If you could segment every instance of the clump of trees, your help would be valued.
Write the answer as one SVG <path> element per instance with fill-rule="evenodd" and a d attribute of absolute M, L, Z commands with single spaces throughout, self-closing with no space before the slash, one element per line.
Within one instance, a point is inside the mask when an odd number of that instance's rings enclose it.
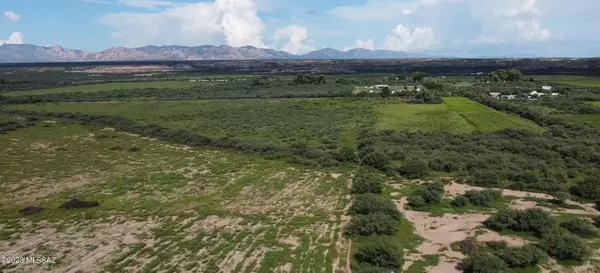
<path fill-rule="evenodd" d="M 439 204 L 442 198 L 444 191 L 444 184 L 440 182 L 433 182 L 435 183 L 430 183 L 420 187 L 416 190 L 413 193 L 408 199 L 409 205 L 413 208 L 419 208 L 424 206 L 428 204 Z"/>
<path fill-rule="evenodd" d="M 579 218 L 575 218 L 560 224 L 560 227 L 564 228 L 574 234 L 583 238 L 593 238 L 597 237 L 597 231 L 594 225 L 589 221 L 585 219 Z"/>
<path fill-rule="evenodd" d="M 515 231 L 532 232 L 535 234 L 540 235 L 544 233 L 547 229 L 556 225 L 555 221 L 550 216 L 550 214 L 541 209 L 533 208 L 534 209 L 520 210 L 506 210 L 500 211 L 488 218 L 483 224 L 487 227 L 496 230 L 510 229 Z"/>
<path fill-rule="evenodd" d="M 502 69 L 501 69 L 492 72 L 488 74 L 484 77 L 484 81 L 496 82 L 501 81 L 509 81 L 514 82 L 519 81 L 522 75 L 522 74 L 519 70 L 513 69 L 508 70 Z"/>
<path fill-rule="evenodd" d="M 390 200 L 385 199 L 379 195 L 375 194 L 362 194 L 357 196 L 352 204 L 349 209 L 349 213 L 352 215 L 366 215 L 374 213 L 382 213 L 390 216 L 395 219 L 401 219 L 401 214 L 397 209 L 395 204 Z"/>
<path fill-rule="evenodd" d="M 502 196 L 502 192 L 498 190 L 489 189 L 485 189 L 480 191 L 474 190 L 467 191 L 464 195 L 460 195 L 455 197 L 451 204 L 456 207 L 465 207 L 470 203 L 477 206 L 489 206 L 492 201 L 500 199 Z"/>
<path fill-rule="evenodd" d="M 305 75 L 300 75 L 296 76 L 293 80 L 293 84 L 299 85 L 308 84 L 324 84 L 326 83 L 326 79 L 324 75 L 315 76 L 308 74 L 303 74 Z"/>
<path fill-rule="evenodd" d="M 395 233 L 398 229 L 398 220 L 386 214 L 379 212 L 363 215 L 354 215 L 345 229 L 346 235 L 353 236 L 370 236 L 391 235 Z"/>
<path fill-rule="evenodd" d="M 377 237 L 371 237 L 365 242 L 360 244 L 354 257 L 359 264 L 366 264 L 366 266 L 362 265 L 362 267 L 368 267 L 370 270 L 361 270 L 358 272 L 389 272 L 391 268 L 395 271 L 400 270 L 404 263 L 403 259 L 404 255 L 402 248 L 398 245 L 394 239 L 384 236 L 379 236 Z M 361 267 L 360 265 L 355 267 Z"/>
<path fill-rule="evenodd" d="M 596 176 L 586 176 L 583 180 L 579 182 L 575 185 L 570 188 L 571 194 L 587 199 L 596 200 L 600 199 L 600 177 Z"/>
<path fill-rule="evenodd" d="M 415 72 L 410 75 L 410 76 L 413 81 L 418 82 L 423 81 L 425 79 L 426 75 L 424 72 Z"/>
<path fill-rule="evenodd" d="M 384 171 L 388 168 L 390 163 L 391 163 L 391 159 L 384 153 L 376 150 L 363 156 L 361 162 L 364 165 L 372 167 L 376 169 Z"/>
<path fill-rule="evenodd" d="M 408 160 L 404 162 L 404 163 L 399 169 L 399 173 L 407 178 L 412 179 L 422 178 L 428 175 L 429 173 L 429 165 L 425 162 L 421 160 Z"/>
<path fill-rule="evenodd" d="M 478 273 L 491 273 L 510 272 L 510 269 L 515 269 L 533 267 L 546 261 L 548 256 L 546 254 L 542 249 L 532 245 L 526 245 L 522 247 L 506 247 L 505 245 L 493 251 L 482 249 L 474 251 L 470 256 L 463 260 L 461 265 L 463 272 Z"/>
<path fill-rule="evenodd" d="M 382 192 L 383 188 L 383 179 L 379 175 L 372 171 L 366 168 L 360 168 L 353 179 L 351 190 L 351 193 L 356 194 L 360 194 L 371 193 L 378 194 Z"/>

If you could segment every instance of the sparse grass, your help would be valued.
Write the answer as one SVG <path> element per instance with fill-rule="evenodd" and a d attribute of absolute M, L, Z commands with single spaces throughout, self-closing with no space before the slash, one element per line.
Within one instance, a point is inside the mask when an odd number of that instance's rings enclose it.
<path fill-rule="evenodd" d="M 333 264 L 340 252 L 336 246 L 341 216 L 347 204 L 347 181 L 353 168 L 345 167 L 313 169 L 279 161 L 215 150 L 193 150 L 170 144 L 97 128 L 58 123 L 44 127 L 40 125 L 0 135 L 1 194 L 0 207 L 0 248 L 15 250 L 15 254 L 39 256 L 44 253 L 53 253 L 61 262 L 54 270 L 76 264 L 87 255 L 95 253 L 92 259 L 107 261 L 102 271 L 111 272 L 135 271 L 143 272 L 196 270 L 200 272 L 268 272 L 288 264 L 293 272 L 333 272 Z M 69 195 L 100 202 L 100 208 L 66 211 L 57 208 Z M 22 218 L 17 211 L 28 204 L 46 208 L 42 213 Z M 33 240 L 45 241 L 51 230 L 53 241 L 36 247 L 27 243 Z M 115 146 L 141 148 L 137 153 L 111 149 Z M 56 151 L 53 147 L 64 147 L 65 151 Z M 335 179 L 331 173 L 342 174 Z"/>
<path fill-rule="evenodd" d="M 135 89 L 154 88 L 171 88 L 175 89 L 191 87 L 199 84 L 197 82 L 181 81 L 151 81 L 147 82 L 130 82 L 108 83 L 102 84 L 80 85 L 57 88 L 22 91 L 18 91 L 3 93 L 4 96 L 20 96 L 39 95 L 63 93 L 77 93 L 75 92 L 89 93 L 102 91 L 121 90 Z"/>
<path fill-rule="evenodd" d="M 423 260 L 420 260 L 413 263 L 405 272 L 406 273 L 418 273 L 427 272 L 424 270 L 428 267 L 437 265 L 439 262 L 439 256 L 437 255 L 423 255 Z"/>
<path fill-rule="evenodd" d="M 425 132 L 438 131 L 447 131 L 457 133 L 485 132 L 494 131 L 510 128 L 527 128 L 536 131 L 542 131 L 542 129 L 534 123 L 516 116 L 491 109 L 468 99 L 455 97 L 446 97 L 443 104 L 423 104 L 419 105 L 403 104 L 389 104 L 381 106 L 377 108 L 378 115 L 377 126 L 380 129 L 392 129 L 410 131 L 421 131 Z"/>

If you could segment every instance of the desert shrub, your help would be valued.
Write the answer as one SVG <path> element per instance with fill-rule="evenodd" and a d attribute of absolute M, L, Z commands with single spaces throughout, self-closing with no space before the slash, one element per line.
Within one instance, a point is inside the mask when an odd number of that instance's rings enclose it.
<path fill-rule="evenodd" d="M 356 151 L 352 148 L 347 146 L 344 146 L 339 149 L 336 155 L 335 159 L 341 162 L 356 162 L 357 160 L 357 155 Z"/>
<path fill-rule="evenodd" d="M 377 151 L 376 151 L 365 155 L 362 159 L 362 164 L 373 167 L 380 170 L 385 170 L 391 162 L 391 159 L 385 154 L 381 152 Z"/>
<path fill-rule="evenodd" d="M 506 248 L 499 253 L 498 252 L 498 257 L 504 261 L 510 268 L 522 268 L 534 266 L 546 260 L 547 256 L 545 252 L 539 248 L 531 245 L 526 245 L 522 247 L 512 247 Z"/>
<path fill-rule="evenodd" d="M 469 202 L 475 205 L 483 206 L 487 206 L 488 205 L 493 201 L 499 199 L 502 195 L 501 191 L 495 190 L 487 189 L 485 190 L 480 191 L 472 190 L 468 191 L 465 193 L 465 197 L 469 200 Z"/>
<path fill-rule="evenodd" d="M 566 192 L 557 192 L 553 195 L 555 203 L 559 204 L 563 204 L 570 198 L 570 194 Z"/>
<path fill-rule="evenodd" d="M 423 161 L 419 160 L 407 160 L 399 170 L 401 175 L 402 175 L 410 179 L 422 178 L 423 177 L 428 175 L 429 171 L 429 167 L 427 163 Z"/>
<path fill-rule="evenodd" d="M 596 177 L 588 176 L 583 180 L 579 182 L 575 185 L 571 187 L 570 191 L 572 195 L 578 196 L 583 198 L 596 200 L 600 199 L 600 178 Z"/>
<path fill-rule="evenodd" d="M 413 195 L 409 197 L 408 198 L 408 203 L 411 207 L 416 208 L 422 207 L 426 205 L 427 203 L 424 198 L 420 195 Z"/>
<path fill-rule="evenodd" d="M 425 187 L 428 190 L 436 192 L 443 195 L 445 186 L 443 182 L 441 182 L 437 181 L 439 182 L 435 182 L 427 184 Z"/>
<path fill-rule="evenodd" d="M 478 249 L 478 245 L 474 238 L 468 238 L 461 241 L 456 245 L 458 249 L 461 253 L 465 255 L 469 255 L 474 252 Z"/>
<path fill-rule="evenodd" d="M 21 214 L 27 216 L 27 215 L 31 215 L 39 213 L 45 210 L 43 209 L 45 208 L 37 207 L 26 207 L 21 210 L 20 211 Z"/>
<path fill-rule="evenodd" d="M 597 236 L 597 232 L 595 227 L 590 221 L 580 218 L 576 218 L 567 221 L 559 225 L 572 233 L 579 236 L 583 238 L 593 238 Z"/>
<path fill-rule="evenodd" d="M 578 260 L 580 261 L 590 254 L 590 250 L 585 241 L 579 237 L 572 234 L 566 233 L 553 233 L 543 237 L 541 241 L 541 245 L 548 254 L 558 260 Z"/>
<path fill-rule="evenodd" d="M 365 215 L 357 215 L 353 216 L 345 230 L 345 233 L 350 236 L 371 236 L 390 235 L 394 234 L 397 230 L 399 221 L 386 214 L 380 213 L 376 213 Z"/>
<path fill-rule="evenodd" d="M 478 170 L 473 172 L 473 174 L 470 179 L 472 183 L 479 186 L 490 187 L 498 186 L 500 183 L 500 178 L 496 172 L 495 171 L 487 170 Z"/>
<path fill-rule="evenodd" d="M 392 160 L 404 160 L 406 155 L 405 154 L 404 150 L 401 148 L 396 146 L 390 149 L 386 152 Z"/>
<path fill-rule="evenodd" d="M 600 227 L 600 216 L 598 216 L 593 219 L 594 224 L 596 227 Z"/>
<path fill-rule="evenodd" d="M 357 173 L 353 180 L 351 189 L 351 193 L 355 194 L 374 193 L 381 193 L 383 189 L 383 180 L 379 176 L 372 172 L 366 169 L 361 168 Z"/>
<path fill-rule="evenodd" d="M 140 148 L 136 146 L 133 146 L 127 150 L 130 152 L 136 152 L 141 151 L 141 148 Z"/>
<path fill-rule="evenodd" d="M 352 272 L 355 273 L 390 273 L 390 269 L 381 267 L 376 266 L 366 263 L 360 263 L 353 261 L 352 260 L 351 266 Z"/>
<path fill-rule="evenodd" d="M 60 205 L 60 208 L 65 209 L 70 209 L 89 208 L 98 207 L 99 203 L 96 201 L 84 201 L 80 200 L 77 198 L 70 198 L 69 200 Z"/>
<path fill-rule="evenodd" d="M 495 255 L 487 252 L 481 251 L 477 251 L 467 258 L 463 260 L 462 264 L 463 272 L 470 273 L 504 273 L 508 270 L 506 263 L 501 259 Z"/>
<path fill-rule="evenodd" d="M 363 194 L 357 196 L 355 200 L 351 206 L 349 210 L 350 214 L 355 215 L 361 214 L 365 215 L 380 212 L 388 215 L 395 219 L 400 219 L 401 214 L 397 209 L 395 204 L 390 200 L 383 199 L 380 195 L 372 194 Z"/>
<path fill-rule="evenodd" d="M 556 224 L 549 214 L 541 209 L 534 208 L 521 211 L 515 210 L 503 210 L 496 213 L 489 217 L 484 223 L 485 226 L 491 229 L 497 230 L 510 229 L 517 231 L 528 231 L 537 233 L 537 235 L 541 235 L 546 229 L 556 226 Z"/>
<path fill-rule="evenodd" d="M 436 204 L 440 203 L 441 199 L 441 196 L 439 192 L 428 188 L 425 188 L 425 189 L 418 191 L 417 191 L 422 198 L 423 198 L 426 203 L 431 204 Z"/>
<path fill-rule="evenodd" d="M 398 272 L 404 263 L 403 257 L 404 255 L 402 248 L 398 245 L 394 239 L 383 236 L 372 237 L 368 240 L 360 244 L 356 253 L 354 256 L 357 261 L 361 263 L 367 263 L 382 268 L 393 269 Z"/>
<path fill-rule="evenodd" d="M 458 195 L 460 196 L 457 196 L 452 200 L 451 205 L 455 207 L 464 207 L 468 205 L 469 201 L 470 200 L 466 197 L 462 195 Z"/>

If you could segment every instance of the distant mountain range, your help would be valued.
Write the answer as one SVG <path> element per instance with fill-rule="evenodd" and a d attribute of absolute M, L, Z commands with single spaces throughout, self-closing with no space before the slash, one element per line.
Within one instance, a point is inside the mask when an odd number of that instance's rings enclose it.
<path fill-rule="evenodd" d="M 371 50 L 360 48 L 353 49 L 346 51 L 341 51 L 331 48 L 320 49 L 301 55 L 295 55 L 287 52 L 250 46 L 234 47 L 223 45 L 219 46 L 207 45 L 190 47 L 186 46 L 149 46 L 134 48 L 111 48 L 98 52 L 92 52 L 85 50 L 71 49 L 60 46 L 46 46 L 5 44 L 0 47 L 0 63 L 43 62 L 65 62 L 88 61 L 138 61 L 171 60 L 246 60 L 269 59 L 388 59 L 409 58 L 430 57 L 426 55 L 412 54 L 399 51 L 379 50 Z"/>

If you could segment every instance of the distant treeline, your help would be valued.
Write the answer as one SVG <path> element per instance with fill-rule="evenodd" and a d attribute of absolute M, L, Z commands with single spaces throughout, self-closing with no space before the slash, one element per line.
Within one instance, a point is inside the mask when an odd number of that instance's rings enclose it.
<path fill-rule="evenodd" d="M 183 130 L 168 128 L 155 124 L 143 125 L 119 116 L 105 116 L 66 112 L 43 112 L 12 110 L 3 110 L 7 113 L 28 116 L 30 120 L 40 118 L 48 118 L 61 120 L 84 124 L 111 127 L 122 131 L 162 140 L 194 147 L 211 147 L 232 150 L 264 156 L 267 158 L 283 158 L 295 163 L 310 165 L 333 166 L 345 161 L 354 161 L 353 157 L 347 155 L 348 151 L 343 148 L 336 150 L 325 151 L 321 149 L 310 147 L 307 143 L 303 142 L 294 143 L 289 146 L 284 146 L 269 142 L 250 141 L 246 141 L 227 138 L 215 138 Z"/>

